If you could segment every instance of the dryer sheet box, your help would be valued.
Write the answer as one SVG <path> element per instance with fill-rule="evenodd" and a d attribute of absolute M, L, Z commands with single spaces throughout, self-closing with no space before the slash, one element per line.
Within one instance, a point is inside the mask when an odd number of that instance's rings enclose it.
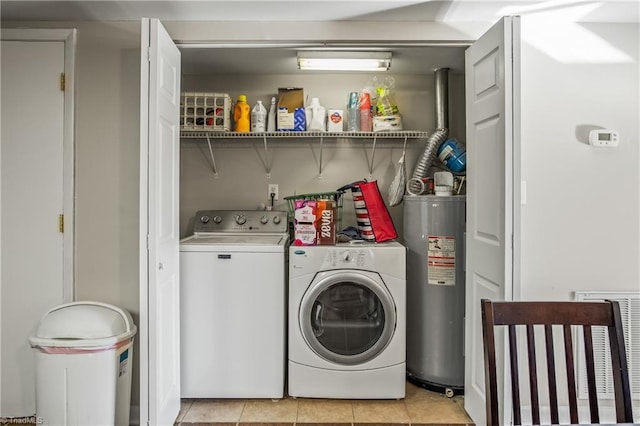
<path fill-rule="evenodd" d="M 304 105 L 304 92 L 302 88 L 278 88 L 277 113 L 277 130 L 282 131 L 306 131 L 306 119 Z"/>
<path fill-rule="evenodd" d="M 337 109 L 328 109 L 327 132 L 343 132 L 344 115 L 344 111 Z"/>
<path fill-rule="evenodd" d="M 323 245 L 335 245 L 336 241 L 336 222 L 335 224 L 336 211 L 335 202 L 332 200 L 294 200 L 294 240 L 293 245 L 300 246 Z"/>

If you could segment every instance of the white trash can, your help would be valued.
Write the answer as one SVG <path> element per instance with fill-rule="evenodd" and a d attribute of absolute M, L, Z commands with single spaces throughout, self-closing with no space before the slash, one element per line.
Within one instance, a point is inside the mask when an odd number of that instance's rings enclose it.
<path fill-rule="evenodd" d="M 82 426 L 129 425 L 133 339 L 137 329 L 128 311 L 104 303 L 85 301 L 65 304 L 48 311 L 40 320 L 36 333 L 29 338 L 30 346 L 36 350 L 36 414 L 43 425 L 73 425 Z"/>

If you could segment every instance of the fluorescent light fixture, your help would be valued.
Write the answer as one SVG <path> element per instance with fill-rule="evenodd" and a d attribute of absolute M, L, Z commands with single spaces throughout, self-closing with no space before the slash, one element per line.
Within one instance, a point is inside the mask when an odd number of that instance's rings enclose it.
<path fill-rule="evenodd" d="M 302 70 L 350 71 L 387 71 L 391 63 L 391 52 L 366 52 L 344 51 L 302 51 L 297 54 L 298 67 Z"/>

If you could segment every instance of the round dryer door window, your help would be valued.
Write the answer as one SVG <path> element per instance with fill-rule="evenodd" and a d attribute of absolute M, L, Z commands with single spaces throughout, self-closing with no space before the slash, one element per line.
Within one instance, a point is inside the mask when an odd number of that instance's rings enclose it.
<path fill-rule="evenodd" d="M 395 329 L 396 319 L 395 305 L 391 295 L 379 276 L 375 273 L 352 271 L 330 271 L 318 275 L 312 283 L 302 299 L 299 319 L 302 333 L 306 341 L 318 355 L 330 361 L 345 365 L 359 364 L 375 358 L 391 341 Z"/>

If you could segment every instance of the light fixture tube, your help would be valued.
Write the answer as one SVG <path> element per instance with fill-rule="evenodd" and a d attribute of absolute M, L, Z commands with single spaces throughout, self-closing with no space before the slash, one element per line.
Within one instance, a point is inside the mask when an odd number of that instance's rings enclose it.
<path fill-rule="evenodd" d="M 317 52 L 307 51 L 302 52 L 298 52 L 298 66 L 300 70 L 341 71 L 388 71 L 391 61 L 391 52 L 357 52 L 341 51 L 335 52 L 321 51 Z"/>

